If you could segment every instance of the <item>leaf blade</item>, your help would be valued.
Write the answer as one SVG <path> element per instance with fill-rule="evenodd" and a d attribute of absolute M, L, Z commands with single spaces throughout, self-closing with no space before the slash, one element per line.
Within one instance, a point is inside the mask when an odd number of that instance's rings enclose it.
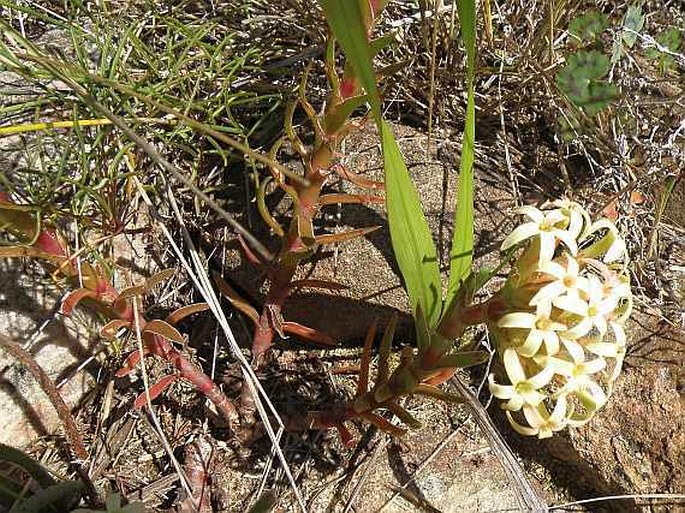
<path fill-rule="evenodd" d="M 456 294 L 463 279 L 469 274 L 472 263 L 474 229 L 473 224 L 474 217 L 473 208 L 473 166 L 475 154 L 475 73 L 476 40 L 475 29 L 476 24 L 475 15 L 475 0 L 457 0 L 457 7 L 461 25 L 462 34 L 467 54 L 467 91 L 468 95 L 465 125 L 459 172 L 457 199 L 454 224 L 454 231 L 450 256 L 450 267 L 449 286 L 444 304 L 449 304 Z"/>
<path fill-rule="evenodd" d="M 381 121 L 381 135 L 383 151 L 386 189 L 386 207 L 393 250 L 404 280 L 414 317 L 420 304 L 431 327 L 436 326 L 440 311 L 440 304 L 442 296 L 437 254 L 427 221 L 422 210 L 419 198 L 397 143 L 386 121 Z"/>

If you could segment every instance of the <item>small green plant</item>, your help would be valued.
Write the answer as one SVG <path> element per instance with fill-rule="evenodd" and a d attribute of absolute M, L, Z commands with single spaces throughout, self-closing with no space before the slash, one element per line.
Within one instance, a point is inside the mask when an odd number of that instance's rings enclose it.
<path fill-rule="evenodd" d="M 81 508 L 73 510 L 73 513 L 145 513 L 145 506 L 140 502 L 133 502 L 123 506 L 121 504 L 121 496 L 117 493 L 112 493 L 107 496 L 105 510 L 97 510 Z"/>
<path fill-rule="evenodd" d="M 628 8 L 625 14 L 620 28 L 618 29 L 614 40 L 611 60 L 612 64 L 616 63 L 622 59 L 625 52 L 625 47 L 633 48 L 637 40 L 638 35 L 644 26 L 645 18 L 640 5 L 633 5 Z"/>
<path fill-rule="evenodd" d="M 510 385 L 500 385 L 490 376 L 490 391 L 498 398 L 508 400 L 503 406 L 512 425 L 520 434 L 546 437 L 567 426 L 576 426 L 587 422 L 604 403 L 621 368 L 625 347 L 625 335 L 621 326 L 631 311 L 632 297 L 625 268 L 612 269 L 606 264 L 626 258 L 625 244 L 608 219 L 591 223 L 589 215 L 576 203 L 561 200 L 544 206 L 542 210 L 527 206 L 518 210 L 531 219 L 518 227 L 503 242 L 504 259 L 521 246 L 504 287 L 484 303 L 473 304 L 475 294 L 493 272 L 471 272 L 473 238 L 473 188 L 472 173 L 474 132 L 475 6 L 472 1 L 457 2 L 467 53 L 467 116 L 461 164 L 450 273 L 450 285 L 443 299 L 432 239 L 416 193 L 398 147 L 381 116 L 378 100 L 369 102 L 382 138 L 386 178 L 386 200 L 392 241 L 413 309 L 418 348 L 407 347 L 402 351 L 399 363 L 392 372 L 388 366 L 395 321 L 391 322 L 381 342 L 377 377 L 369 390 L 371 349 L 376 327 L 370 329 L 364 349 L 355 399 L 337 410 L 314 416 L 311 422 L 317 426 L 335 426 L 347 442 L 351 437 L 344 424 L 349 419 L 362 418 L 395 435 L 403 430 L 374 412 L 387 409 L 411 428 L 420 424 L 399 404 L 402 397 L 418 393 L 449 401 L 464 400 L 437 388 L 460 368 L 483 362 L 484 353 L 460 347 L 462 335 L 469 326 L 487 324 L 496 341 L 496 353 L 503 362 Z M 361 26 L 363 1 L 355 12 L 354 3 L 323 2 L 330 24 L 360 76 L 368 79 L 362 82 L 368 94 L 377 94 L 372 74 L 367 35 L 362 30 L 350 31 L 346 27 Z M 594 66 L 580 66 L 586 71 L 581 92 L 587 109 L 596 108 L 597 84 L 590 83 L 606 74 L 609 59 L 596 51 Z M 522 412 L 526 421 L 514 418 L 511 412 Z M 613 333 L 613 341 L 605 339 L 609 325 Z"/>
<path fill-rule="evenodd" d="M 645 56 L 654 60 L 658 60 L 660 72 L 664 74 L 672 67 L 675 61 L 673 56 L 667 52 L 675 53 L 679 52 L 682 46 L 682 32 L 674 26 L 658 34 L 655 40 L 658 45 L 646 49 Z"/>
<path fill-rule="evenodd" d="M 581 108 L 589 115 L 595 115 L 607 107 L 618 95 L 618 88 L 604 79 L 609 70 L 610 62 L 608 57 L 597 50 L 587 51 L 581 50 L 571 55 L 565 67 L 561 69 L 557 75 L 556 80 L 559 87 L 577 107 Z"/>
<path fill-rule="evenodd" d="M 609 24 L 607 16 L 605 14 L 595 11 L 591 11 L 573 20 L 569 23 L 569 33 L 580 43 L 595 42 L 599 38 L 600 34 L 608 28 Z"/>
<path fill-rule="evenodd" d="M 38 462 L 23 452 L 10 446 L 0 443 L 0 510 L 12 513 L 60 513 L 67 512 L 77 505 L 85 489 L 84 485 L 79 481 L 58 481 Z"/>

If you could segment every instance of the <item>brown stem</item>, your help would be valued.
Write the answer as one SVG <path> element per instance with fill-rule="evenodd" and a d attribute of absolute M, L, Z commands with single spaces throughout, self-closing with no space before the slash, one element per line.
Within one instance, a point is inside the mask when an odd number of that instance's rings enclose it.
<path fill-rule="evenodd" d="M 75 465 L 75 470 L 84 482 L 91 503 L 95 505 L 100 502 L 98 495 L 84 467 L 84 463 L 89 457 L 82 438 L 68 406 L 64 401 L 52 380 L 47 375 L 30 354 L 22 348 L 20 344 L 0 335 L 0 346 L 23 364 L 35 378 L 57 412 L 69 442 L 69 446 L 75 457 L 82 462 Z"/>
<path fill-rule="evenodd" d="M 73 417 L 70 411 L 53 382 L 45 373 L 32 356 L 21 347 L 21 345 L 0 335 L 0 346 L 23 364 L 40 384 L 41 388 L 48 397 L 53 406 L 57 411 L 68 439 L 71 445 L 74 455 L 81 460 L 87 460 L 89 456 L 75 422 Z"/>

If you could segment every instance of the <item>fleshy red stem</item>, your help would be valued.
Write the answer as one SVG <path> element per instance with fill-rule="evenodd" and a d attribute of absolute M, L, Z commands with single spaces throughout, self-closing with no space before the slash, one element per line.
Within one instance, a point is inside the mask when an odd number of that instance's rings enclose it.
<path fill-rule="evenodd" d="M 228 398 L 213 381 L 213 380 L 176 350 L 168 340 L 156 334 L 144 334 L 144 340 L 149 351 L 172 364 L 178 372 L 180 377 L 189 381 L 216 406 L 217 409 L 231 426 L 236 421 L 238 416 L 234 406 Z"/>

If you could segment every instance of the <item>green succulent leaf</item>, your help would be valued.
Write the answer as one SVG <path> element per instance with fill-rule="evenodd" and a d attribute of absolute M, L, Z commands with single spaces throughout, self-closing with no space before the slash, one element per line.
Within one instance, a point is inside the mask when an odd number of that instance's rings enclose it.
<path fill-rule="evenodd" d="M 567 64 L 557 75 L 556 80 L 558 86 L 576 106 L 581 108 L 590 115 L 596 114 L 608 106 L 610 102 L 618 96 L 618 90 L 615 85 L 602 80 L 609 70 L 610 62 L 607 56 L 598 51 L 579 51 L 569 57 Z"/>
<path fill-rule="evenodd" d="M 591 11 L 573 20 L 569 25 L 569 33 L 582 42 L 591 42 L 596 41 L 598 37 L 603 31 L 607 29 L 609 25 L 607 16 L 596 11 Z"/>

